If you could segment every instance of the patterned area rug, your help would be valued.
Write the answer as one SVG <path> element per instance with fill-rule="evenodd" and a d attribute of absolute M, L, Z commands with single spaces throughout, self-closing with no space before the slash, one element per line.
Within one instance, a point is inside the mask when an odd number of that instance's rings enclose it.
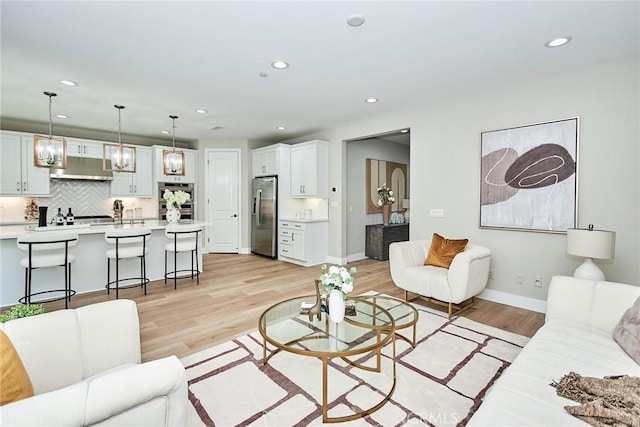
<path fill-rule="evenodd" d="M 367 417 L 337 425 L 418 426 L 464 425 L 478 408 L 486 392 L 518 354 L 529 338 L 480 324 L 463 317 L 448 318 L 441 312 L 414 303 L 419 313 L 416 349 L 401 340 L 396 340 L 397 361 L 396 388 L 390 400 L 380 409 Z M 189 379 L 189 426 L 295 426 L 322 425 L 322 364 L 320 359 L 283 352 L 277 353 L 265 366 L 262 361 L 262 338 L 257 331 L 182 359 Z M 384 350 L 382 373 L 367 372 L 344 363 L 341 359 L 331 359 L 328 373 L 329 417 L 342 416 L 375 405 L 392 387 L 392 346 L 387 345 Z M 358 360 L 374 359 L 373 353 Z M 411 328 L 400 331 L 410 336 Z"/>

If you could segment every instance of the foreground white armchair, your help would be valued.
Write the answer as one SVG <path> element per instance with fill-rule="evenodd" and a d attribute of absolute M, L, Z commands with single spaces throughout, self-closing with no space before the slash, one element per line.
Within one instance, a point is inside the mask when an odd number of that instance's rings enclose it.
<path fill-rule="evenodd" d="M 185 424 L 188 401 L 186 372 L 178 359 L 173 356 L 141 364 L 138 314 L 136 304 L 130 300 L 114 300 L 71 310 L 63 310 L 10 321 L 0 325 L 15 347 L 25 367 L 34 389 L 33 397 L 0 406 L 0 425 L 13 426 L 78 426 L 91 425 L 180 426 Z"/>
<path fill-rule="evenodd" d="M 424 264 L 431 245 L 431 240 L 415 240 L 403 242 L 396 242 L 391 244 L 389 250 L 389 262 L 392 279 L 397 286 L 405 290 L 405 300 L 409 300 L 409 292 L 425 298 L 430 302 L 447 306 L 449 317 L 473 306 L 476 295 L 480 294 L 486 287 L 488 281 L 491 252 L 488 248 L 470 243 L 466 244 L 465 250 L 454 257 L 449 269 Z M 464 306 L 460 306 L 462 302 L 467 302 Z"/>

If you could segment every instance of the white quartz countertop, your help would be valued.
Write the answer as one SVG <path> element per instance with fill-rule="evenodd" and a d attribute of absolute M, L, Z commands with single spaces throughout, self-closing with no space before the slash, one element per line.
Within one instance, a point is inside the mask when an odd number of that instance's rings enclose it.
<path fill-rule="evenodd" d="M 23 234 L 28 233 L 38 233 L 52 231 L 57 231 L 72 230 L 80 235 L 93 234 L 102 234 L 109 230 L 117 229 L 148 228 L 152 230 L 156 230 L 165 229 L 168 223 L 163 220 L 145 220 L 143 224 L 138 222 L 134 224 L 129 224 L 125 221 L 121 224 L 77 224 L 70 226 L 48 226 L 45 231 L 41 229 L 36 231 L 33 224 L 0 226 L 0 239 L 14 239 Z M 205 226 L 207 224 L 203 222 L 183 220 L 179 224 L 196 224 Z"/>
<path fill-rule="evenodd" d="M 296 218 L 283 217 L 279 218 L 280 221 L 284 221 L 302 223 L 310 223 L 323 222 L 327 222 L 330 220 L 327 218 L 314 218 L 308 219 Z"/>

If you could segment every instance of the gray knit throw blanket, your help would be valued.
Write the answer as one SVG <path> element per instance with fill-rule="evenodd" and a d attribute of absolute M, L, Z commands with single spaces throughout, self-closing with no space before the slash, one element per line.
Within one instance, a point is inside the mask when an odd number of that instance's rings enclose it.
<path fill-rule="evenodd" d="M 640 378 L 626 376 L 613 376 L 602 378 L 583 377 L 572 371 L 558 382 L 552 381 L 551 386 L 555 387 L 558 395 L 576 401 L 582 405 L 576 406 L 564 406 L 565 410 L 571 414 L 594 426 L 625 426 L 640 427 Z"/>

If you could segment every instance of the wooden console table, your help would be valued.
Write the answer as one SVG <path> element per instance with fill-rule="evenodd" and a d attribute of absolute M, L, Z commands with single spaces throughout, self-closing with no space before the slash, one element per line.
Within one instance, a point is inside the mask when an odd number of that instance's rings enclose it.
<path fill-rule="evenodd" d="M 409 223 L 393 224 L 386 225 L 378 224 L 366 226 L 366 240 L 365 255 L 369 258 L 380 260 L 388 260 L 389 256 L 389 245 L 394 242 L 405 241 L 409 241 Z"/>

